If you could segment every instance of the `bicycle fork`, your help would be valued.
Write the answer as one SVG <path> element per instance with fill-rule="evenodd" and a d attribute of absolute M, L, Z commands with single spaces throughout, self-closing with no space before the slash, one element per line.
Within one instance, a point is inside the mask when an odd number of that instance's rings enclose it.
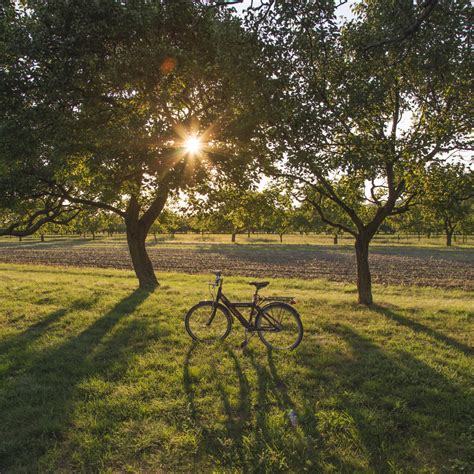
<path fill-rule="evenodd" d="M 218 303 L 214 302 L 213 307 L 210 318 L 209 319 L 206 324 L 206 325 L 208 328 L 211 324 L 215 316 L 217 309 L 217 304 Z"/>

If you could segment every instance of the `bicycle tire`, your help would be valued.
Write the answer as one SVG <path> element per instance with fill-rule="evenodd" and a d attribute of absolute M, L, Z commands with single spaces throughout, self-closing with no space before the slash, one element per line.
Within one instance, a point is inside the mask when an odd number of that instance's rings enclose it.
<path fill-rule="evenodd" d="M 273 350 L 294 350 L 301 343 L 304 332 L 303 326 L 299 313 L 289 304 L 281 302 L 275 302 L 267 305 L 262 308 L 257 315 L 255 324 L 259 338 L 267 347 Z M 282 336 L 285 330 L 285 335 L 289 339 L 290 343 L 277 345 L 278 339 L 270 335 L 281 333 Z M 283 324 L 282 322 L 285 315 L 289 317 L 289 321 L 293 323 L 293 328 L 291 328 L 288 321 L 285 321 L 285 327 L 278 330 L 272 331 L 272 326 L 276 329 Z M 290 330 L 294 333 L 295 338 L 290 334 Z M 271 316 L 274 311 L 277 316 Z M 284 339 L 280 336 L 280 340 Z"/>
<path fill-rule="evenodd" d="M 232 318 L 227 309 L 222 304 L 211 301 L 202 301 L 189 309 L 185 317 L 185 327 L 187 332 L 192 339 L 199 342 L 210 343 L 225 339 L 231 331 L 232 327 Z M 215 305 L 216 313 L 212 322 L 208 327 L 207 322 Z M 209 329 L 212 325 L 215 334 Z M 197 311 L 204 309 L 199 315 Z M 203 337 L 206 333 L 209 337 Z"/>

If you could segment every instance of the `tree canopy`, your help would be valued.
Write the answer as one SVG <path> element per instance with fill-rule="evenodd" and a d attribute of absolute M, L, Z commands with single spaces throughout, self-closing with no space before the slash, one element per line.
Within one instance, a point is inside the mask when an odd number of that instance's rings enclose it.
<path fill-rule="evenodd" d="M 420 9 L 409 2 L 382 2 L 367 0 L 355 4 L 353 19 L 344 23 L 339 22 L 335 2 L 276 2 L 270 10 L 256 12 L 248 21 L 259 25 L 259 34 L 265 44 L 262 65 L 275 78 L 278 100 L 274 100 L 266 135 L 261 142 L 273 174 L 284 176 L 299 183 L 324 222 L 353 235 L 356 240 L 359 298 L 360 303 L 371 304 L 372 298 L 368 254 L 370 241 L 386 218 L 407 211 L 420 191 L 418 179 L 427 164 L 455 150 L 469 149 L 472 126 L 472 58 L 469 39 L 471 6 L 469 1 L 438 1 L 420 23 Z M 417 27 L 409 34 L 405 34 L 406 26 L 417 23 Z M 400 41 L 391 41 L 400 34 Z"/>
<path fill-rule="evenodd" d="M 203 179 L 213 169 L 231 175 L 246 166 L 243 143 L 255 125 L 253 110 L 258 104 L 248 96 L 258 82 L 252 59 L 253 49 L 245 44 L 246 34 L 237 18 L 224 9 L 212 8 L 193 2 L 118 2 L 110 0 L 98 2 L 12 2 L 4 6 L 2 21 L 2 86 L 0 99 L 3 111 L 0 127 L 1 206 L 11 209 L 12 217 L 17 216 L 4 232 L 19 235 L 31 232 L 48 220 L 67 221 L 83 208 L 95 207 L 116 213 L 125 220 L 133 263 L 142 286 L 153 286 L 157 283 L 144 246 L 145 235 L 162 210 L 169 194 Z M 182 142 L 189 136 L 197 136 L 204 145 L 213 143 L 198 155 L 186 152 Z"/>

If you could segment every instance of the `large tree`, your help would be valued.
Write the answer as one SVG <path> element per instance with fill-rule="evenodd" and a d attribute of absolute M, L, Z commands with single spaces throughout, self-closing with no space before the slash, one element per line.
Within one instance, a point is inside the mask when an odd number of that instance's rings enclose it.
<path fill-rule="evenodd" d="M 112 212 L 124 219 L 132 262 L 141 287 L 155 287 L 158 283 L 145 247 L 145 240 L 150 227 L 161 212 L 169 195 L 205 177 L 210 169 L 217 167 L 224 173 L 234 173 L 244 161 L 236 143 L 247 140 L 254 124 L 253 107 L 259 108 L 256 100 L 249 100 L 258 81 L 251 67 L 253 49 L 237 18 L 216 3 L 160 1 L 148 2 L 86 1 L 3 1 L 0 24 L 0 108 L 0 208 L 8 209 L 8 219 L 0 233 L 21 236 L 33 232 L 46 222 L 67 222 L 83 209 L 96 208 Z M 207 152 L 188 152 L 183 143 L 189 135 L 210 146 Z"/>
<path fill-rule="evenodd" d="M 265 45 L 265 60 L 262 65 L 272 76 L 275 84 L 269 118 L 273 123 L 262 140 L 274 173 L 286 176 L 302 184 L 308 199 L 324 222 L 354 236 L 357 267 L 358 300 L 367 305 L 373 302 L 368 258 L 370 241 L 386 218 L 407 211 L 419 190 L 415 184 L 427 163 L 451 151 L 468 148 L 468 136 L 472 129 L 471 56 L 469 36 L 472 10 L 469 0 L 429 2 L 429 10 L 424 3 L 366 0 L 356 3 L 353 19 L 344 23 L 337 18 L 336 2 L 268 2 L 268 7 L 248 14 L 248 19 Z"/>

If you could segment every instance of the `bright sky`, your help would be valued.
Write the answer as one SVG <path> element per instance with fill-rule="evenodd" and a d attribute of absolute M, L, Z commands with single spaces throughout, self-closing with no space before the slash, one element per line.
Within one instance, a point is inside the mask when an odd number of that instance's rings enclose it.
<path fill-rule="evenodd" d="M 351 6 L 358 2 L 355 0 L 348 0 L 338 8 L 338 15 L 343 17 L 348 18 L 352 17 Z M 233 5 L 237 12 L 240 13 L 251 4 L 251 0 L 244 0 L 242 3 Z M 256 6 L 260 3 L 258 0 L 254 0 L 254 6 Z"/>

